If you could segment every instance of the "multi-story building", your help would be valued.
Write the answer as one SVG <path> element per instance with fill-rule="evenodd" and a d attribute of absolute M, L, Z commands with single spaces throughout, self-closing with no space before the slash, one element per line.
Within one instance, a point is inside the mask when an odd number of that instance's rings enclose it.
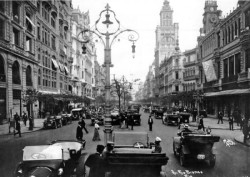
<path fill-rule="evenodd" d="M 37 13 L 34 15 L 36 27 L 36 37 L 35 35 L 36 43 L 36 59 L 38 63 L 37 70 L 37 79 L 38 91 L 44 95 L 49 94 L 66 94 L 71 93 L 72 90 L 70 78 L 71 78 L 69 70 L 72 58 L 70 58 L 71 44 L 71 33 L 70 29 L 71 19 L 72 6 L 71 1 L 47 1 L 37 0 L 36 3 Z M 60 98 L 55 102 L 53 104 L 53 108 L 51 107 L 52 105 L 45 101 L 40 101 L 38 106 L 39 110 L 46 112 L 49 111 L 53 114 L 57 114 L 62 108 L 63 103 Z"/>
<path fill-rule="evenodd" d="M 184 52 L 183 53 L 184 57 L 183 62 L 184 71 L 183 72 L 183 91 L 188 93 L 192 93 L 192 91 L 197 90 L 197 81 L 199 77 L 199 68 L 197 64 L 197 48 L 193 48 L 195 49 L 188 50 Z M 186 105 L 184 106 L 191 107 L 196 107 L 198 106 L 193 104 L 194 102 L 190 100 L 184 104 Z"/>
<path fill-rule="evenodd" d="M 99 64 L 97 60 L 95 62 L 95 84 L 96 86 L 94 90 L 94 94 L 93 97 L 96 98 L 97 96 L 101 96 L 103 97 L 105 93 L 105 68 L 104 68 Z"/>
<path fill-rule="evenodd" d="M 205 1 L 205 9 L 203 21 L 203 34 L 198 39 L 198 58 L 200 70 L 200 87 L 205 93 L 205 101 L 208 113 L 213 114 L 217 114 L 219 110 L 223 111 L 226 115 L 231 114 L 235 109 L 239 108 L 248 119 L 250 115 L 249 107 L 250 99 L 249 82 L 250 74 L 250 50 L 249 46 L 250 42 L 250 14 L 250 2 L 246 1 L 238 1 L 238 7 L 234 10 L 225 18 L 221 19 L 220 15 L 220 11 L 217 10 L 217 2 L 214 0 Z"/>
<path fill-rule="evenodd" d="M 173 23 L 173 11 L 171 8 L 168 0 L 164 0 L 163 6 L 160 12 L 160 24 L 156 29 L 156 36 L 155 57 L 155 61 L 154 59 L 155 67 L 155 83 L 156 87 L 155 89 L 155 93 L 154 93 L 156 97 L 162 97 L 166 94 L 165 89 L 163 85 L 165 77 L 164 76 L 165 65 L 161 63 L 167 62 L 166 61 L 166 59 L 170 57 L 175 51 L 175 48 L 177 44 L 179 27 L 178 23 Z"/>
<path fill-rule="evenodd" d="M 16 112 L 20 115 L 21 112 L 27 108 L 22 102 L 22 91 L 24 91 L 28 88 L 37 88 L 39 69 L 38 65 L 40 61 L 38 59 L 36 55 L 36 46 L 35 42 L 36 38 L 36 25 L 37 3 L 34 1 L 0 1 L 0 124 L 10 119 Z M 35 106 L 34 109 L 36 111 Z"/>
<path fill-rule="evenodd" d="M 83 47 L 82 35 L 81 32 L 85 29 L 89 29 L 90 22 L 89 18 L 89 14 L 88 12 L 84 13 L 82 12 L 78 9 L 74 9 L 72 13 L 72 19 L 73 17 L 72 24 L 72 53 L 73 62 L 71 67 L 72 79 L 74 83 L 73 86 L 73 93 L 79 96 L 81 96 L 91 100 L 93 100 L 93 90 L 95 86 L 95 75 L 94 68 L 95 64 L 96 56 L 95 46 L 91 39 L 92 35 L 88 36 L 90 40 L 88 43 L 84 44 L 86 47 L 86 53 L 83 53 L 82 47 Z"/>

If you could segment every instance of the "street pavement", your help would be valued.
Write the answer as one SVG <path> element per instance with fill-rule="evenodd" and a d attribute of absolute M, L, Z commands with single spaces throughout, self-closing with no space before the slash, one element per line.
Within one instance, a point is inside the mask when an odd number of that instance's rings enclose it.
<path fill-rule="evenodd" d="M 198 163 L 185 167 L 180 166 L 179 159 L 174 156 L 172 148 L 173 138 L 178 131 L 177 127 L 164 125 L 160 119 L 154 119 L 153 131 L 149 131 L 147 122 L 148 114 L 141 112 L 142 116 L 142 126 L 134 126 L 134 130 L 123 128 L 122 129 L 118 126 L 114 126 L 114 131 L 146 131 L 149 136 L 149 142 L 153 142 L 156 136 L 162 137 L 162 143 L 161 143 L 163 150 L 169 158 L 169 161 L 167 165 L 162 167 L 162 170 L 166 172 L 169 177 L 183 177 L 185 171 L 202 172 L 202 175 L 194 174 L 193 177 L 199 176 L 206 177 L 234 177 L 247 176 L 250 172 L 248 166 L 250 159 L 247 155 L 250 151 L 249 147 L 237 143 L 229 147 L 227 143 L 237 135 L 242 134 L 241 130 L 230 131 L 226 128 L 227 122 L 225 121 L 224 125 L 218 125 L 221 126 L 225 126 L 225 129 L 213 129 L 212 134 L 221 136 L 220 142 L 214 144 L 214 151 L 216 154 L 216 166 L 212 169 L 208 168 L 202 164 Z M 76 133 L 77 121 L 73 121 L 73 123 L 57 129 L 50 129 L 44 130 L 42 127 L 44 119 L 35 119 L 35 127 L 33 132 L 29 133 L 28 127 L 24 127 L 22 126 L 23 136 L 19 138 L 18 136 L 14 137 L 13 134 L 8 134 L 8 126 L 4 125 L 0 125 L 1 132 L 0 139 L 0 148 L 1 152 L 0 159 L 0 177 L 7 177 L 12 176 L 16 164 L 22 160 L 22 150 L 25 146 L 32 145 L 42 145 L 47 144 L 54 140 L 59 139 L 70 140 L 75 139 Z M 94 128 L 91 124 L 91 119 L 86 119 L 86 127 L 90 133 L 87 134 L 83 131 L 86 142 L 85 152 L 88 154 L 96 152 L 96 145 L 104 143 L 104 126 L 100 126 L 100 131 L 101 141 L 91 141 L 94 133 Z M 204 118 L 205 126 L 212 126 L 212 122 L 216 121 L 216 119 L 208 118 Z M 3 129 L 5 126 L 5 132 Z"/>
<path fill-rule="evenodd" d="M 223 124 L 217 124 L 218 120 L 212 116 L 210 115 L 209 114 L 207 118 L 203 118 L 205 128 L 209 126 L 212 129 L 225 130 L 229 130 L 229 125 L 228 121 L 226 117 L 223 118 Z M 34 119 L 34 126 L 33 130 L 29 130 L 29 125 L 27 121 L 26 127 L 22 121 L 21 123 L 21 132 L 22 134 L 27 133 L 29 133 L 40 130 L 44 127 L 43 126 L 44 119 L 42 118 L 38 119 Z M 241 129 L 240 131 L 240 127 L 235 123 L 234 124 L 234 130 L 232 133 L 233 137 L 235 140 L 236 141 L 250 147 L 250 140 L 246 140 L 248 141 L 245 143 L 243 143 L 243 139 L 244 135 L 243 134 Z M 15 129 L 9 129 L 9 124 L 2 124 L 4 125 L 0 125 L 0 136 L 3 135 L 13 135 L 13 130 Z M 189 125 L 193 127 L 198 127 L 198 123 L 196 122 L 190 122 Z M 191 117 L 190 119 L 192 119 Z"/>

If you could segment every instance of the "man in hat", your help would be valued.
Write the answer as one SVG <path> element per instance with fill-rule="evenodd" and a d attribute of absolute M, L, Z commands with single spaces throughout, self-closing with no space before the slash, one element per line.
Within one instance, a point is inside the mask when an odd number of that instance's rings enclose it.
<path fill-rule="evenodd" d="M 161 138 L 160 137 L 156 137 L 155 142 L 155 148 L 153 152 L 154 153 L 161 153 L 162 149 L 161 144 L 160 146 Z"/>
<path fill-rule="evenodd" d="M 149 116 L 148 122 L 149 126 L 149 131 L 152 131 L 153 120 L 150 114 Z"/>
<path fill-rule="evenodd" d="M 89 155 L 89 156 L 84 164 L 90 168 L 89 173 L 89 177 L 105 177 L 104 158 L 103 160 L 103 157 L 101 155 L 104 149 L 104 146 L 102 145 L 97 145 L 96 149 L 96 153 Z"/>

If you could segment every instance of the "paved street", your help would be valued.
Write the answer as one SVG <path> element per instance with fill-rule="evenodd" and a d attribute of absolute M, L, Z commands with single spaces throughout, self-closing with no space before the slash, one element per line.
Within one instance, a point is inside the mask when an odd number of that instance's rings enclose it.
<path fill-rule="evenodd" d="M 250 156 L 245 155 L 250 153 L 250 148 L 234 141 L 234 137 L 234 136 L 241 133 L 240 130 L 231 131 L 220 129 L 213 129 L 211 133 L 222 136 L 220 142 L 215 144 L 215 151 L 217 155 L 217 161 L 214 169 L 210 169 L 204 164 L 193 164 L 186 167 L 181 167 L 178 159 L 174 157 L 172 146 L 172 137 L 175 136 L 178 130 L 176 126 L 169 126 L 163 125 L 161 119 L 154 119 L 153 131 L 149 133 L 147 122 L 148 114 L 142 113 L 142 126 L 135 126 L 133 131 L 148 131 L 149 135 L 150 141 L 154 141 L 155 137 L 158 136 L 162 138 L 162 146 L 167 155 L 170 159 L 167 165 L 162 169 L 167 172 L 167 176 L 185 176 L 180 172 L 184 172 L 185 170 L 202 172 L 202 174 L 194 174 L 191 176 L 202 176 L 207 177 L 211 176 L 226 177 L 234 177 L 247 176 L 250 174 L 250 170 L 247 166 L 250 161 Z M 53 140 L 58 139 L 75 139 L 75 131 L 77 122 L 72 122 L 74 123 L 57 129 L 35 131 L 31 133 L 25 133 L 21 138 L 17 137 L 13 137 L 13 135 L 1 135 L 0 138 L 1 144 L 0 149 L 2 153 L 0 157 L 1 162 L 0 169 L 0 173 L 2 177 L 7 177 L 11 176 L 17 164 L 22 158 L 22 149 L 27 145 L 38 145 L 47 144 Z M 100 128 L 102 142 L 92 142 L 93 128 L 90 124 L 90 120 L 86 120 L 88 131 L 89 129 L 89 134 L 84 134 L 84 139 L 87 141 L 86 146 L 86 152 L 89 153 L 95 152 L 95 148 L 97 144 L 103 144 L 103 127 Z M 225 139 L 228 140 L 233 140 L 236 145 L 228 146 L 226 145 Z M 132 131 L 127 129 L 120 129 L 115 125 L 115 131 Z"/>

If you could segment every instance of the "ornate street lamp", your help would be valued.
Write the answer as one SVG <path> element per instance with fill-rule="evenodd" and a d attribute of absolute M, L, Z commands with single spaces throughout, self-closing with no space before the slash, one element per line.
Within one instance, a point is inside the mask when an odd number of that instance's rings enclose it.
<path fill-rule="evenodd" d="M 132 44 L 132 52 L 134 55 L 135 51 L 135 44 L 134 44 L 139 38 L 139 34 L 135 31 L 130 29 L 126 29 L 122 30 L 120 27 L 120 23 L 119 20 L 117 20 L 115 12 L 111 10 L 109 4 L 107 4 L 104 10 L 100 12 L 99 17 L 99 18 L 95 23 L 95 28 L 94 30 L 88 29 L 83 29 L 78 35 L 78 40 L 83 44 L 82 48 L 83 50 L 83 54 L 85 54 L 87 49 L 86 44 L 91 41 L 92 35 L 93 34 L 97 36 L 100 39 L 104 46 L 104 62 L 103 67 L 105 67 L 106 76 L 105 83 L 106 81 L 105 88 L 105 97 L 106 105 L 105 112 L 105 116 L 104 133 L 105 131 L 104 142 L 106 145 L 107 141 L 111 140 L 112 130 L 111 120 L 110 116 L 111 106 L 110 102 L 111 98 L 110 91 L 111 87 L 110 80 L 110 67 L 112 67 L 113 66 L 111 60 L 111 47 L 113 43 L 118 36 L 125 32 L 129 32 L 129 35 L 128 40 L 133 43 Z M 110 18 L 114 20 L 112 22 Z M 101 23 L 99 22 L 102 21 Z"/>

